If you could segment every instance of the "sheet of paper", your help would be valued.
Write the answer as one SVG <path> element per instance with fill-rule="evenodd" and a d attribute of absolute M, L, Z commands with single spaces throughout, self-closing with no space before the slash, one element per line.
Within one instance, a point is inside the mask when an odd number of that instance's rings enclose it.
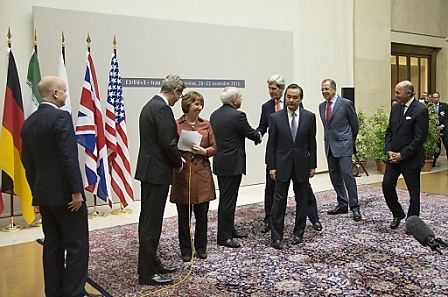
<path fill-rule="evenodd" d="M 188 151 L 192 152 L 192 146 L 196 144 L 197 145 L 199 145 L 202 138 L 202 136 L 199 132 L 195 131 L 190 131 L 182 130 L 178 141 L 178 149 L 184 151 Z"/>

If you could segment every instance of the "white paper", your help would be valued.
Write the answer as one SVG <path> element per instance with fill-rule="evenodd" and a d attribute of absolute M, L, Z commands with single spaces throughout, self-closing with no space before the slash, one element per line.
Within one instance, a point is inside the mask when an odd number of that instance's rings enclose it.
<path fill-rule="evenodd" d="M 192 146 L 195 145 L 199 145 L 202 138 L 202 136 L 199 132 L 195 131 L 190 131 L 182 130 L 178 141 L 178 149 L 184 151 L 188 151 L 193 152 L 192 150 Z"/>

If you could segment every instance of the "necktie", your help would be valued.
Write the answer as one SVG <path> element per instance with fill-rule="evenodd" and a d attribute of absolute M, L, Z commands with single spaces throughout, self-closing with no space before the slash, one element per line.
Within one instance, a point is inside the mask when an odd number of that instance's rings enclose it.
<path fill-rule="evenodd" d="M 404 118 L 405 110 L 405 104 L 401 104 L 400 119 L 401 122 Z"/>
<path fill-rule="evenodd" d="M 331 101 L 327 101 L 326 112 L 326 118 L 327 124 L 329 123 L 331 116 L 332 111 L 331 108 Z"/>
<path fill-rule="evenodd" d="M 296 115 L 295 111 L 294 113 L 293 111 L 291 118 L 291 126 L 290 124 L 292 139 L 293 137 L 293 141 L 295 141 L 295 139 L 297 132 L 297 124 L 295 119 Z"/>
<path fill-rule="evenodd" d="M 275 110 L 276 108 L 276 111 L 280 111 L 281 109 L 281 107 L 280 100 L 277 100 L 276 106 Z"/>

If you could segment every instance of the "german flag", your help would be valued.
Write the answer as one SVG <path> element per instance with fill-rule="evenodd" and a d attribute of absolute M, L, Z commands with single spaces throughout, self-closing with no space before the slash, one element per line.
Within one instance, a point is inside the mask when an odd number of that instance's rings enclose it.
<path fill-rule="evenodd" d="M 0 168 L 2 171 L 2 192 L 7 192 L 16 194 L 19 198 L 21 202 L 22 214 L 26 222 L 30 224 L 34 221 L 35 217 L 34 207 L 32 207 L 32 196 L 30 188 L 26 178 L 23 164 L 21 158 L 21 153 L 22 141 L 20 136 L 20 132 L 24 122 L 24 114 L 21 90 L 15 60 L 11 49 L 9 49 L 9 59 L 7 81 L 5 93 L 3 116 L 0 138 Z"/>

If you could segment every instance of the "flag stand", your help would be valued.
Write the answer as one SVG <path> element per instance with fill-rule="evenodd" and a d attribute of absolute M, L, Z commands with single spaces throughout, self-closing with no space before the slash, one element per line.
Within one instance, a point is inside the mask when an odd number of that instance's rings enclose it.
<path fill-rule="evenodd" d="M 98 196 L 94 195 L 94 208 L 93 212 L 89 213 L 88 216 L 89 219 L 96 219 L 105 217 L 105 214 L 97 210 L 97 203 L 96 199 L 97 197 Z"/>
<path fill-rule="evenodd" d="M 15 224 L 14 222 L 13 211 L 13 194 L 11 191 L 10 195 L 10 199 L 11 203 L 10 204 L 11 210 L 10 223 L 2 228 L 1 231 L 4 232 L 13 232 L 20 231 L 25 226 Z"/>
<path fill-rule="evenodd" d="M 130 214 L 134 212 L 130 209 L 126 209 L 123 205 L 124 204 L 120 203 L 120 208 L 115 210 L 111 212 L 113 216 L 114 215 L 119 215 Z"/>

